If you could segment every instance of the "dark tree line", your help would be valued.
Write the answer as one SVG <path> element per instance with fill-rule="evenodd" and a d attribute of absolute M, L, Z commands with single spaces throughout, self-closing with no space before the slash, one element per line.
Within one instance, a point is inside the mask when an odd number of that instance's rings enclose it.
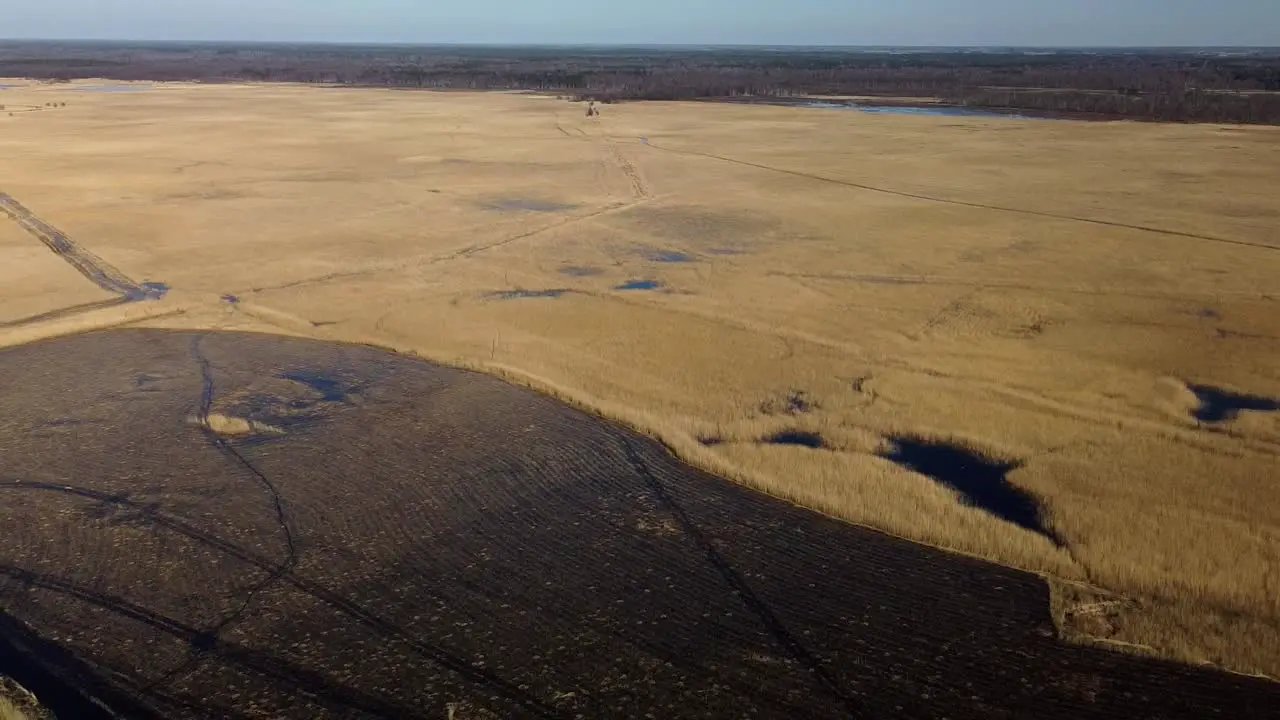
<path fill-rule="evenodd" d="M 957 105 L 1171 121 L 1200 121 L 1280 124 L 1280 51 L 1145 50 L 1076 51 L 913 51 L 777 48 L 675 48 L 433 47 L 247 44 L 7 43 L 0 44 L 0 77 L 27 77 L 53 81 L 95 77 L 123 80 L 274 81 L 409 88 L 542 91 L 601 101 L 748 98 L 784 98 L 805 95 L 858 95 L 899 98 L 937 98 Z"/>

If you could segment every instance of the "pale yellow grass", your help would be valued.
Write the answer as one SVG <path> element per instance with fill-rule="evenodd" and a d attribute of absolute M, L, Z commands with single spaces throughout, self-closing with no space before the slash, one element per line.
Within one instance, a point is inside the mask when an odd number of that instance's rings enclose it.
<path fill-rule="evenodd" d="M 42 707 L 31 693 L 8 677 L 0 675 L 0 720 L 53 720 L 53 715 Z"/>
<path fill-rule="evenodd" d="M 541 97 L 263 86 L 165 86 L 147 93 L 91 94 L 37 86 L 7 91 L 10 101 L 39 104 L 53 93 L 69 107 L 0 120 L 0 187 L 132 278 L 169 282 L 175 291 L 148 316 L 108 318 L 159 326 L 264 330 L 376 345 L 502 375 L 652 433 L 692 463 L 823 512 L 908 537 L 1061 578 L 1088 593 L 1058 593 L 1060 618 L 1087 618 L 1107 596 L 1106 622 L 1062 622 L 1069 635 L 1252 672 L 1280 673 L 1280 413 L 1249 412 L 1212 430 L 1195 423 L 1193 382 L 1280 398 L 1280 131 L 1264 128 L 899 117 L 789 108 L 660 103 L 606 106 L 602 118 L 587 120 L 580 106 Z M 878 456 L 900 434 L 950 441 L 996 459 L 1022 462 L 1008 479 L 1040 499 L 1067 549 L 959 502 L 953 492 Z M 73 305 L 77 284 L 63 279 L 27 296 L 32 308 Z M 829 446 L 819 451 L 760 442 L 779 429 L 820 433 Z M 780 411 L 792 391 L 803 391 L 816 407 L 795 416 Z M 500 299 L 494 292 L 562 290 L 560 298 Z M 689 252 L 693 263 L 653 263 L 653 251 Z M 664 282 L 663 292 L 615 290 L 624 281 Z M 512 208 L 535 202 L 573 206 L 550 213 Z M 32 338 L 19 330 L 0 330 L 0 345 Z M 1207 238 L 1153 232 L 1088 221 L 1171 230 Z"/>
<path fill-rule="evenodd" d="M 0 326 L 58 310 L 70 306 L 110 300 L 112 296 L 88 282 L 71 267 L 0 212 L 0 287 L 4 299 L 0 306 Z"/>
<path fill-rule="evenodd" d="M 5 698 L 0 698 L 0 720 L 29 720 L 28 716 L 16 707 Z"/>

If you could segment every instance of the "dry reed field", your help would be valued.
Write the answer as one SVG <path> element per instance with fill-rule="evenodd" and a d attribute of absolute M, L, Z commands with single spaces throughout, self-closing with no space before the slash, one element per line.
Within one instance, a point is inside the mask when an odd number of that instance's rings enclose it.
<path fill-rule="evenodd" d="M 534 95 L 412 92 L 262 85 L 43 85 L 5 80 L 0 103 L 31 110 L 0 116 L 0 190 L 15 202 L 0 220 L 0 346 L 112 325 L 251 330 L 369 344 L 500 375 L 643 430 L 696 466 L 836 517 L 1049 577 L 1061 633 L 1083 642 L 1277 676 L 1280 669 L 1280 133 L 1276 128 L 879 115 L 833 110 L 691 103 L 612 104 L 590 119 L 582 105 Z"/>

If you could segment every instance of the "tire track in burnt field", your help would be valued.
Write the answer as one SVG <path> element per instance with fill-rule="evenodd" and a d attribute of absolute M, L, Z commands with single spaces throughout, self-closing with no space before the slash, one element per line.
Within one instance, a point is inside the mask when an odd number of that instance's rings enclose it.
<path fill-rule="evenodd" d="M 662 507 L 674 517 L 682 532 L 693 540 L 702 550 L 708 561 L 724 579 L 726 583 L 768 630 L 782 647 L 813 674 L 822 690 L 830 693 L 848 708 L 851 715 L 858 715 L 858 706 L 800 641 L 792 635 L 767 604 L 755 594 L 737 571 L 703 535 L 695 523 L 666 490 L 662 483 L 649 469 L 646 463 L 630 442 L 624 442 L 624 451 L 636 473 L 647 483 L 659 500 Z"/>
<path fill-rule="evenodd" d="M 119 330 L 71 337 L 0 351 L 0 384 L 31 395 L 34 425 L 59 419 L 39 401 L 49 386 L 88 392 L 79 358 L 95 357 L 94 383 L 130 385 L 139 370 L 181 379 L 142 395 L 114 418 L 95 405 L 95 422 L 77 426 L 80 444 L 36 445 L 19 429 L 0 424 L 0 445 L 19 467 L 59 467 L 64 475 L 0 479 L 3 506 L 20 507 L 12 543 L 0 549 L 0 598 L 25 597 L 10 612 L 85 660 L 120 693 L 176 719 L 213 716 L 334 717 L 506 717 L 1010 717 L 1077 718 L 1265 717 L 1280 704 L 1280 686 L 1270 682 L 1063 643 L 1054 635 L 1045 583 L 1032 575 L 953 555 L 819 516 L 685 466 L 652 441 L 496 379 L 355 347 L 256 335 Z M 348 401 L 326 405 L 277 436 L 225 440 L 273 486 L 286 512 L 298 559 L 210 644 L 196 613 L 145 592 L 194 586 L 151 576 L 146 537 L 185 542 L 236 561 L 170 569 L 214 582 L 213 572 L 267 573 L 279 567 L 280 532 L 269 503 L 244 489 L 246 470 L 237 462 L 207 462 L 198 473 L 174 465 L 179 451 L 161 430 L 191 412 L 193 387 L 221 409 L 227 398 L 273 392 L 281 377 L 313 377 L 313 384 Z M 80 508 L 104 503 L 130 510 L 134 522 L 94 524 L 77 558 L 94 569 L 93 581 L 40 559 Z M 180 646 L 207 643 L 199 661 L 165 684 L 149 686 L 138 669 L 148 658 L 94 649 L 127 644 L 140 635 Z M 212 502 L 228 495 L 262 517 L 253 523 L 207 523 L 200 503 L 180 505 L 181 498 L 203 498 L 220 514 L 240 506 Z M 129 567 L 104 565 L 94 550 L 127 541 L 138 556 Z M 133 500 L 118 490 L 140 476 L 164 491 L 154 501 Z M 130 456 L 86 454 L 83 449 L 112 447 L 129 445 Z M 239 607 L 235 597 L 218 600 L 225 614 Z"/>

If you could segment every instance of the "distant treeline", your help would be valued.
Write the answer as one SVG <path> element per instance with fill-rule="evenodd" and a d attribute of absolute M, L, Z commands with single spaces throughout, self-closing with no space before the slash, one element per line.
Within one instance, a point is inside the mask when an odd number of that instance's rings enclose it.
<path fill-rule="evenodd" d="M 0 77 L 27 77 L 53 81 L 95 77 L 121 80 L 274 81 L 408 88 L 547 91 L 595 101 L 671 100 L 818 95 L 857 95 L 903 98 L 935 98 L 957 105 L 1156 120 L 1280 124 L 1280 51 L 1100 50 L 1029 51 L 951 50 L 915 51 L 782 48 L 636 48 L 174 44 L 0 42 Z"/>

